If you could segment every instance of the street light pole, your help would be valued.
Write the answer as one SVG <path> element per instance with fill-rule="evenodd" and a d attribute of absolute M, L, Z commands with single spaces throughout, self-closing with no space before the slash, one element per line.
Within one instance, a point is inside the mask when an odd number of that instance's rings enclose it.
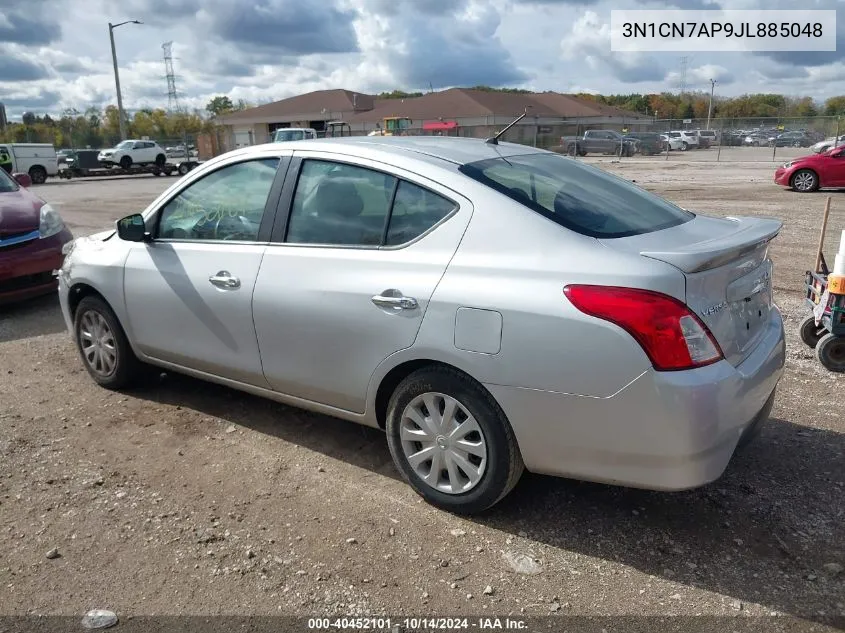
<path fill-rule="evenodd" d="M 124 114 L 120 84 L 118 67 L 113 30 L 118 27 L 128 23 L 137 24 L 142 24 L 142 22 L 135 20 L 131 20 L 115 24 L 108 22 L 112 57 L 117 97 L 120 135 L 120 140 L 123 141 L 126 137 L 126 130 Z"/>
<path fill-rule="evenodd" d="M 707 126 L 706 127 L 709 131 L 710 125 L 712 108 L 712 104 L 715 86 L 717 82 L 710 78 L 711 86 L 711 90 L 708 108 Z"/>

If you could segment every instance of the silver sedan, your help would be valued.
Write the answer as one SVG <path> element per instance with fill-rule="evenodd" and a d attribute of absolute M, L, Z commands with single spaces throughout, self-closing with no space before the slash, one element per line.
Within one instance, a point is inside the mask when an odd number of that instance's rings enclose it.
<path fill-rule="evenodd" d="M 772 299 L 772 265 L 767 248 L 782 226 L 778 220 L 697 216 L 616 177 L 571 158 L 520 145 L 441 137 L 355 137 L 272 144 L 239 149 L 209 161 L 174 184 L 142 213 L 118 220 L 116 229 L 73 242 L 59 275 L 61 307 L 85 367 L 96 382 L 110 390 L 127 387 L 153 365 L 384 430 L 397 469 L 424 499 L 451 512 L 473 513 L 491 507 L 512 489 L 525 471 L 660 490 L 698 487 L 719 478 L 738 446 L 749 440 L 769 416 L 785 357 L 783 321 Z"/>

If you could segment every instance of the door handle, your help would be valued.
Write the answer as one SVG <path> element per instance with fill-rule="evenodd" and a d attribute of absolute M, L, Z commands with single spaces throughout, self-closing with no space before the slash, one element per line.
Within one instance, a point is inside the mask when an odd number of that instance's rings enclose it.
<path fill-rule="evenodd" d="M 228 271 L 219 271 L 217 274 L 209 277 L 209 282 L 213 285 L 222 288 L 230 288 L 232 289 L 240 287 L 240 280 L 236 277 L 231 276 Z"/>
<path fill-rule="evenodd" d="M 411 310 L 417 308 L 418 304 L 417 300 L 411 297 L 406 297 L 401 295 L 395 296 L 381 295 L 373 296 L 371 300 L 377 307 L 395 310 Z"/>

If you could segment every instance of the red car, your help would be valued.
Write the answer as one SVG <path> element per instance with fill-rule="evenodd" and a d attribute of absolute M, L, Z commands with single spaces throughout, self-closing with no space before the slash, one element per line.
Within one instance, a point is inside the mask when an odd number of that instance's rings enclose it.
<path fill-rule="evenodd" d="M 28 191 L 31 181 L 27 174 L 8 175 L 5 170 L 0 169 L 0 304 L 7 303 L 53 292 L 57 289 L 57 282 L 52 273 L 61 266 L 63 259 L 63 246 L 74 238 L 67 228 L 60 215 L 47 203 Z"/>
<path fill-rule="evenodd" d="M 840 146 L 825 152 L 797 158 L 791 160 L 776 170 L 774 180 L 776 184 L 789 187 L 796 191 L 804 193 L 815 191 L 820 188 L 834 188 L 845 187 L 845 147 Z"/>

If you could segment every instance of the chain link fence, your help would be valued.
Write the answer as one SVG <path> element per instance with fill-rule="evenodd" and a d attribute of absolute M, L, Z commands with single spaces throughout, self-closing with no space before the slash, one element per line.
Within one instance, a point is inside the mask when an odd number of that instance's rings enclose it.
<path fill-rule="evenodd" d="M 527 117 L 499 137 L 503 141 L 517 143 L 569 154 L 577 157 L 602 155 L 615 156 L 621 160 L 759 162 L 783 161 L 845 144 L 845 122 L 839 117 L 816 117 L 799 118 L 763 117 L 692 119 L 653 119 L 644 117 L 632 119 L 579 118 L 543 119 Z M 455 127 L 439 130 L 426 129 L 420 121 L 402 133 L 414 136 L 452 136 L 478 138 L 488 138 L 506 127 L 508 117 L 496 115 L 496 124 L 468 124 L 458 118 Z M 249 139 L 238 141 L 230 130 L 221 136 L 217 152 L 227 151 L 239 146 L 270 142 L 273 135 L 249 133 Z M 162 139 L 158 142 L 165 148 L 183 146 L 182 139 Z M 364 135 L 372 130 L 354 129 L 350 135 Z"/>
<path fill-rule="evenodd" d="M 625 137 L 637 138 L 643 146 L 645 138 L 654 141 L 659 137 L 661 141 L 660 151 L 654 152 L 636 152 L 631 156 L 624 146 L 617 146 L 620 160 L 625 158 L 660 160 L 748 162 L 774 162 L 788 160 L 814 152 L 820 152 L 845 144 L 845 122 L 839 117 L 772 118 L 748 117 L 742 118 L 681 119 L 664 119 L 633 122 L 616 126 L 594 126 L 587 123 L 579 126 L 574 137 L 581 138 L 590 130 L 609 129 Z M 557 150 L 578 155 L 571 144 L 561 143 Z"/>

